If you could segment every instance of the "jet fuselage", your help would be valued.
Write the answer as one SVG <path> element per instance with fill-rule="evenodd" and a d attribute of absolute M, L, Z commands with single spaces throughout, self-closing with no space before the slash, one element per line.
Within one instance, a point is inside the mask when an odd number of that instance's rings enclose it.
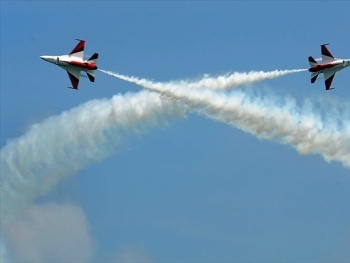
<path fill-rule="evenodd" d="M 332 68 L 332 70 L 339 71 L 346 67 L 350 66 L 350 59 L 340 60 L 342 59 L 337 59 L 337 60 L 327 63 L 323 64 L 319 64 L 311 67 L 309 68 L 309 72 L 315 72 L 324 73 L 324 71 L 325 71 Z"/>
<path fill-rule="evenodd" d="M 84 71 L 91 82 L 95 82 L 95 77 L 94 72 L 97 68 L 96 63 L 98 59 L 98 53 L 94 53 L 88 60 L 84 60 L 84 53 L 85 41 L 83 40 L 77 39 L 79 42 L 70 53 L 66 55 L 56 56 L 40 56 L 40 58 L 46 61 L 59 66 L 67 71 L 73 89 L 78 89 L 79 79 L 81 75 L 81 71 Z"/>
<path fill-rule="evenodd" d="M 78 58 L 65 55 L 61 56 L 41 56 L 42 59 L 48 62 L 55 64 L 64 68 L 68 66 L 73 66 L 78 68 L 82 70 L 95 70 L 98 68 L 97 67 L 94 62 L 85 61 L 81 59 Z"/>

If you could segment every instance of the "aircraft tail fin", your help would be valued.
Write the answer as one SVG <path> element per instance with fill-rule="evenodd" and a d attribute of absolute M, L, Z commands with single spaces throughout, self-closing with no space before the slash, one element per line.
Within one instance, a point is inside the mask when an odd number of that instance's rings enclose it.
<path fill-rule="evenodd" d="M 311 56 L 309 56 L 308 59 L 310 67 L 318 65 L 318 64 L 315 59 Z"/>
<path fill-rule="evenodd" d="M 94 82 L 95 80 L 94 72 L 95 71 L 90 70 L 86 71 L 88 77 L 91 82 Z"/>
<path fill-rule="evenodd" d="M 319 74 L 319 72 L 314 72 L 312 73 L 311 74 L 311 83 L 314 83 L 316 80 Z"/>
<path fill-rule="evenodd" d="M 91 62 L 96 63 L 98 58 L 98 53 L 94 53 L 88 60 L 88 62 Z"/>

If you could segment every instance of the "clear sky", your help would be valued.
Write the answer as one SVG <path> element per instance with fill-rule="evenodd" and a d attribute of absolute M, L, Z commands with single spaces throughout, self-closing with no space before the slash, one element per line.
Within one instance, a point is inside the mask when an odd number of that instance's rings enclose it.
<path fill-rule="evenodd" d="M 185 118 L 167 118 L 167 125 L 156 125 L 139 135 L 122 129 L 120 140 L 122 144 L 104 155 L 71 169 L 71 164 L 60 163 L 62 170 L 66 164 L 67 176 L 60 177 L 41 194 L 34 189 L 42 187 L 40 178 L 50 178 L 51 173 L 36 177 L 26 176 L 35 200 L 29 200 L 12 222 L 1 228 L 1 256 L 5 261 L 81 262 L 350 262 L 350 170 L 338 162 L 327 162 L 319 155 L 301 155 L 291 146 L 257 138 L 236 128 L 188 111 Z M 51 116 L 60 116 L 64 112 L 71 116 L 70 121 L 75 123 L 73 107 L 91 107 L 91 119 L 102 98 L 108 101 L 118 93 L 121 100 L 142 95 L 140 87 L 116 79 L 96 71 L 96 83 L 90 83 L 88 78 L 81 78 L 78 91 L 65 88 L 71 84 L 65 71 L 40 59 L 40 55 L 61 55 L 69 53 L 76 44 L 75 38 L 86 40 L 85 55 L 99 52 L 98 68 L 157 81 L 197 79 L 205 74 L 217 75 L 238 71 L 308 68 L 307 56 L 320 57 L 320 44 L 330 42 L 329 49 L 335 57 L 350 58 L 350 24 L 349 17 L 350 1 L 66 1 L 1 1 L 1 141 L 1 149 L 5 148 L 8 142 L 25 135 L 33 124 L 42 123 Z M 300 103 L 306 98 L 327 104 L 334 100 L 340 109 L 349 110 L 350 90 L 350 67 L 336 74 L 333 84 L 336 89 L 326 93 L 322 79 L 312 85 L 307 71 L 256 84 L 247 88 L 282 97 L 293 97 Z M 72 160 L 95 149 L 94 143 L 87 141 L 77 152 L 65 152 Z M 75 136 L 89 136 L 94 127 L 76 130 Z M 44 151 L 28 155 L 53 155 L 49 143 Z M 17 177 L 1 169 L 1 178 Z M 54 131 L 43 129 L 43 138 Z M 106 147 L 114 143 L 101 140 Z M 341 122 L 350 127 L 350 119 Z M 104 131 L 108 134 L 117 130 Z"/>

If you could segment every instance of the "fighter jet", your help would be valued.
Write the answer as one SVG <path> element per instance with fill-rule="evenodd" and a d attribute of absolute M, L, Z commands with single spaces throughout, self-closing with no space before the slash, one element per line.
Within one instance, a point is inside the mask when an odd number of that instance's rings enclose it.
<path fill-rule="evenodd" d="M 331 88 L 331 84 L 335 75 L 335 73 L 341 70 L 346 67 L 350 66 L 350 59 L 338 59 L 333 57 L 333 56 L 325 46 L 329 44 L 322 44 L 321 47 L 322 60 L 321 60 L 320 64 L 311 56 L 308 57 L 309 63 L 310 65 L 309 72 L 311 72 L 311 83 L 314 83 L 320 73 L 323 73 L 324 77 L 326 91 L 334 88 Z"/>
<path fill-rule="evenodd" d="M 90 81 L 93 82 L 95 81 L 94 70 L 97 70 L 96 62 L 98 58 L 98 53 L 94 53 L 88 60 L 83 60 L 84 54 L 84 49 L 85 41 L 83 40 L 77 39 L 79 42 L 75 47 L 68 55 L 54 56 L 39 56 L 44 60 L 51 63 L 55 64 L 66 70 L 70 79 L 72 85 L 71 89 L 78 89 L 79 79 L 81 75 L 81 71 L 85 71 Z"/>

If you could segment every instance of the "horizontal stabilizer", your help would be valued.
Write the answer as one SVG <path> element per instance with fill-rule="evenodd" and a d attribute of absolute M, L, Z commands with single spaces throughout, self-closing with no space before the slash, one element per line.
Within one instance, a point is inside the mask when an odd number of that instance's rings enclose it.
<path fill-rule="evenodd" d="M 311 56 L 309 56 L 308 59 L 309 63 L 311 67 L 314 66 L 318 65 L 317 61 Z"/>
<path fill-rule="evenodd" d="M 94 53 L 88 60 L 90 62 L 94 62 L 95 64 L 98 58 L 98 53 Z"/>
<path fill-rule="evenodd" d="M 94 71 L 86 71 L 88 77 L 91 82 L 94 82 L 95 80 Z"/>
<path fill-rule="evenodd" d="M 319 74 L 318 72 L 313 72 L 311 75 L 311 83 L 315 83 L 316 80 Z"/>

